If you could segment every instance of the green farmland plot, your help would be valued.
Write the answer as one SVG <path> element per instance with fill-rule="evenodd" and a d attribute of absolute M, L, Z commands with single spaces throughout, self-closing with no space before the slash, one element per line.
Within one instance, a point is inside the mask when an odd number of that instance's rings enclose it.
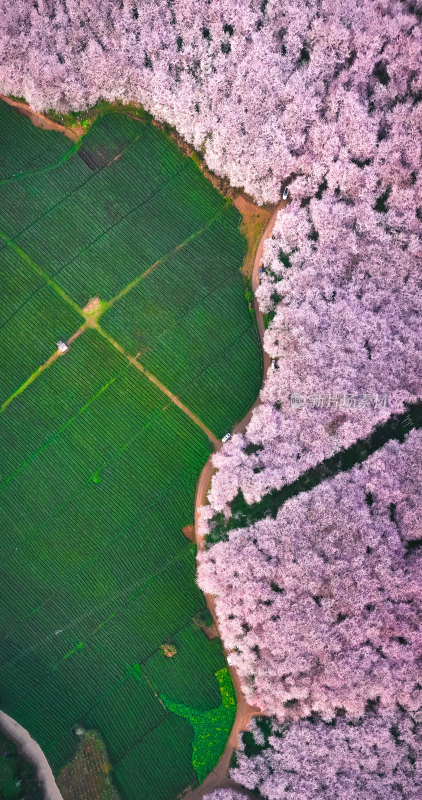
<path fill-rule="evenodd" d="M 57 341 L 69 338 L 83 323 L 82 317 L 57 295 L 43 279 L 35 272 L 10 247 L 3 247 L 0 251 L 0 350 L 2 366 L 0 374 L 0 406 L 7 400 L 8 396 L 57 350 Z"/>
<path fill-rule="evenodd" d="M 139 360 L 190 407 L 217 435 L 222 436 L 235 420 L 241 418 L 251 406 L 258 393 L 261 380 L 260 357 L 255 331 L 244 298 L 236 268 L 242 261 L 245 251 L 244 241 L 237 228 L 238 216 L 235 209 L 227 207 L 207 229 L 151 272 L 105 313 L 102 322 L 103 328 L 117 338 L 133 356 L 139 353 Z M 223 241 L 225 250 L 217 261 L 215 256 Z"/>
<path fill-rule="evenodd" d="M 17 113 L 6 103 L 0 101 L 0 183 L 12 177 L 18 178 L 27 172 L 37 170 L 66 157 L 66 155 L 72 147 L 72 143 L 59 133 L 52 131 L 43 131 L 36 127 L 25 117 Z"/>
<path fill-rule="evenodd" d="M 179 670 L 209 663 L 223 665 L 221 649 L 196 630 L 191 619 L 205 604 L 194 580 L 195 568 L 193 547 L 180 532 L 192 512 L 191 503 L 199 471 L 211 448 L 205 436 L 189 419 L 93 331 L 73 343 L 68 359 L 90 367 L 91 386 L 66 384 L 63 358 L 44 373 L 0 417 L 5 429 L 9 415 L 19 458 L 4 467 L 1 495 L 1 527 L 8 532 L 1 569 L 2 592 L 0 618 L 9 620 L 9 633 L 2 638 L 2 704 L 36 736 L 57 769 L 72 756 L 67 733 L 76 722 L 100 728 L 106 744 L 120 738 L 119 763 L 135 743 L 141 752 L 143 738 L 163 715 L 148 676 L 147 661 L 158 651 L 163 668 L 167 666 L 159 645 L 191 628 L 198 637 L 190 660 L 181 644 Z M 22 423 L 63 386 L 57 428 L 47 426 L 30 450 L 24 433 L 31 428 Z M 137 665 L 145 688 L 139 694 L 138 722 L 132 733 L 125 727 L 121 704 L 113 705 L 113 693 L 134 682 L 128 668 Z M 206 705 L 213 696 L 213 671 L 203 668 L 197 685 Z M 99 389 L 94 364 L 110 359 L 104 385 Z M 72 363 L 70 377 L 77 373 L 77 364 Z M 160 756 L 164 764 L 168 755 L 163 748 Z M 92 346 L 91 363 L 85 351 Z M 192 771 L 191 760 L 182 769 Z M 63 406 L 67 397 L 68 417 Z M 148 703 L 142 698 L 149 691 Z"/>
<path fill-rule="evenodd" d="M 0 706 L 24 725 L 39 742 L 56 773 L 76 754 L 75 727 L 99 730 L 110 757 L 116 783 L 123 800 L 171 800 L 213 768 L 223 749 L 235 715 L 231 684 L 219 639 L 209 640 L 194 621 L 206 606 L 195 580 L 195 547 L 180 531 L 192 522 L 197 479 L 215 441 L 248 410 L 260 387 L 261 359 L 253 321 L 247 309 L 239 270 L 246 250 L 237 212 L 207 181 L 193 163 L 155 126 L 117 114 L 102 116 L 78 144 L 36 128 L 6 105 L 0 104 L 1 138 L 10 153 L 0 163 L 0 587 Z M 58 340 L 70 342 L 64 356 L 57 353 Z"/>

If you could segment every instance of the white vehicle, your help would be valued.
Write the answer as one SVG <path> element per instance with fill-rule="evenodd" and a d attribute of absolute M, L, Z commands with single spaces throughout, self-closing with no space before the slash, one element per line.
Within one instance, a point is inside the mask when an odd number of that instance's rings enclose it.
<path fill-rule="evenodd" d="M 69 348 L 67 344 L 65 342 L 61 341 L 57 342 L 57 347 L 60 353 L 65 353 L 67 352 Z"/>
<path fill-rule="evenodd" d="M 231 437 L 231 435 L 232 434 L 228 433 L 227 434 L 226 433 L 222 439 L 222 443 L 224 443 L 228 441 Z"/>
<path fill-rule="evenodd" d="M 289 188 L 286 186 L 284 189 L 282 197 L 282 200 L 286 200 L 288 197 L 290 193 Z"/>

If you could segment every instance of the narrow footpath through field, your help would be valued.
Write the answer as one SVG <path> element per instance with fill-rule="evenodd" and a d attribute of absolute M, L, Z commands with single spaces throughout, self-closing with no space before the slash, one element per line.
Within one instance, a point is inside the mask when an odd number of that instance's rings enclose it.
<path fill-rule="evenodd" d="M 99 316 L 121 296 L 132 288 L 147 273 L 164 261 L 167 256 L 163 258 L 133 282 L 114 298 L 106 303 L 102 303 L 95 297 L 82 309 L 71 299 L 53 279 L 20 248 L 0 230 L 0 238 L 15 252 L 75 311 L 86 321 L 66 342 L 69 347 L 73 341 L 89 327 L 95 329 L 108 343 L 122 354 L 138 370 L 164 394 L 204 432 L 215 450 L 221 446 L 221 442 L 203 422 L 173 393 L 154 375 L 147 370 L 138 359 L 139 353 L 135 358 L 126 353 L 122 346 L 101 328 L 98 322 Z M 9 405 L 12 400 L 20 394 L 46 369 L 51 366 L 60 354 L 57 350 L 46 362 L 38 367 L 32 374 L 0 407 L 0 413 Z M 189 238 L 177 246 L 174 251 L 184 246 L 193 237 Z M 202 232 L 208 226 L 203 226 L 198 233 Z"/>
<path fill-rule="evenodd" d="M 205 433 L 215 450 L 218 450 L 221 445 L 220 441 L 212 432 L 190 409 L 186 407 L 178 397 L 174 394 L 160 381 L 153 374 L 146 370 L 140 361 L 126 353 L 119 343 L 110 336 L 97 324 L 91 325 L 116 349 L 129 360 L 129 362 L 151 382 L 164 394 L 200 428 Z"/>

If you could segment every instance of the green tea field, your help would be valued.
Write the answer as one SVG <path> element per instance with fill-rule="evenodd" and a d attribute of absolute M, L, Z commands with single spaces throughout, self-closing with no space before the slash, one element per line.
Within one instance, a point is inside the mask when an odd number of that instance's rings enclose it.
<path fill-rule="evenodd" d="M 38 129 L 4 102 L 0 107 L 0 707 L 24 726 L 42 747 L 56 775 L 74 757 L 80 728 L 99 731 L 112 767 L 112 779 L 123 800 L 172 800 L 189 785 L 196 785 L 212 770 L 224 748 L 236 711 L 235 696 L 219 639 L 208 640 L 197 619 L 207 608 L 195 581 L 195 546 L 182 534 L 182 527 L 193 524 L 194 496 L 199 473 L 217 441 L 248 411 L 260 389 L 262 369 L 259 341 L 246 302 L 240 269 L 246 250 L 238 211 L 213 188 L 190 158 L 150 121 L 113 113 L 100 117 L 77 144 L 57 132 Z M 59 340 L 68 344 L 64 354 L 57 347 Z"/>

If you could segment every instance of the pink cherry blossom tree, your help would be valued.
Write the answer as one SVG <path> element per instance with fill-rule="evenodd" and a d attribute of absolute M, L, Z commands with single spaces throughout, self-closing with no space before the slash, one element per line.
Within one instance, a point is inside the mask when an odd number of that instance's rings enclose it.
<path fill-rule="evenodd" d="M 413 185 L 395 193 L 396 208 L 389 207 L 391 194 L 385 200 L 387 211 L 377 211 L 376 188 L 373 168 L 365 170 L 349 165 L 359 173 L 355 181 L 346 170 L 337 176 L 342 185 L 338 196 L 328 187 L 303 208 L 297 200 L 279 215 L 272 238 L 266 244 L 263 257 L 267 271 L 256 294 L 263 311 L 275 310 L 275 316 L 265 336 L 265 348 L 273 360 L 261 397 L 261 404 L 255 411 L 245 436 L 236 436 L 213 460 L 219 471 L 214 478 L 209 500 L 217 512 L 241 490 L 247 502 L 256 502 L 265 494 L 293 481 L 306 470 L 370 433 L 376 425 L 420 399 L 422 394 L 422 360 L 419 331 L 422 304 L 420 283 L 422 223 L 415 213 L 418 201 Z M 405 193 L 409 194 L 409 206 L 399 211 Z M 372 191 L 371 182 L 375 185 L 370 207 L 366 196 Z"/>
<path fill-rule="evenodd" d="M 206 534 L 215 511 L 230 515 L 229 501 L 241 490 L 247 503 L 296 480 L 304 471 L 370 433 L 374 426 L 421 397 L 421 360 L 419 339 L 422 212 L 422 32 L 419 5 L 408 0 L 294 0 L 284 5 L 275 0 L 156 0 L 105 0 L 97 5 L 84 0 L 3 0 L 0 6 L 0 91 L 24 96 L 35 109 L 85 109 L 100 99 L 141 102 L 157 119 L 168 122 L 203 154 L 209 167 L 263 203 L 279 201 L 281 186 L 289 180 L 292 202 L 281 214 L 263 255 L 266 271 L 257 294 L 261 309 L 274 314 L 264 340 L 273 363 L 246 434 L 233 436 L 216 456 L 209 506 L 201 511 L 201 532 Z M 222 634 L 249 700 L 282 720 L 296 720 L 283 736 L 276 723 L 266 743 L 257 727 L 253 735 L 264 752 L 249 758 L 244 747 L 232 777 L 269 800 L 326 798 L 414 800 L 421 795 L 421 768 L 416 715 L 421 704 L 421 582 L 420 433 L 412 432 L 402 446 L 392 441 L 362 465 L 286 502 L 274 520 L 264 519 L 200 554 L 199 579 L 202 588 L 215 594 Z M 223 789 L 212 800 L 237 800 L 239 792 Z"/>
<path fill-rule="evenodd" d="M 249 528 L 230 531 L 228 542 L 219 542 L 198 556 L 200 588 L 215 595 L 220 628 L 232 665 L 237 669 L 248 701 L 282 720 L 299 719 L 314 712 L 331 721 L 339 708 L 358 719 L 370 703 L 378 702 L 380 710 L 390 712 L 399 701 L 401 707 L 413 712 L 422 705 L 422 687 L 418 677 L 422 648 L 420 621 L 422 608 L 421 553 L 421 526 L 422 432 L 412 430 L 402 445 L 392 440 L 361 465 L 285 502 L 275 519 L 264 519 Z"/>
<path fill-rule="evenodd" d="M 106 0 L 94 5 L 86 0 L 36 0 L 30 3 L 3 0 L 0 10 L 0 91 L 24 96 L 35 109 L 80 109 L 101 99 L 141 102 L 154 116 L 176 126 L 180 133 L 197 148 L 203 148 L 209 166 L 236 186 L 242 186 L 260 202 L 277 202 L 281 184 L 290 174 L 304 175 L 315 189 L 336 161 L 375 159 L 382 130 L 383 151 L 392 154 L 393 142 L 396 158 L 386 160 L 386 170 L 397 174 L 407 169 L 399 157 L 400 142 L 390 131 L 389 116 L 402 116 L 408 129 L 413 127 L 421 88 L 421 38 L 416 5 L 398 0 L 369 0 L 364 5 L 352 0 L 295 0 L 282 6 L 277 0 L 243 2 L 239 0 L 155 0 Z"/>
<path fill-rule="evenodd" d="M 294 797 L 300 800 L 371 800 L 417 800 L 422 794 L 422 749 L 421 726 L 419 718 L 396 709 L 393 714 L 383 717 L 373 712 L 367 713 L 358 721 L 352 722 L 341 716 L 328 725 L 316 717 L 295 723 L 286 729 L 273 724 L 268 740 L 258 755 L 248 755 L 244 737 L 237 755 L 237 766 L 231 770 L 231 776 L 244 786 L 259 792 L 259 796 L 271 800 Z M 258 746 L 263 746 L 261 730 L 254 721 L 251 732 Z M 231 795 L 214 793 L 208 800 L 231 800 Z"/>
<path fill-rule="evenodd" d="M 249 797 L 249 794 L 242 793 L 238 791 L 231 788 L 222 788 L 214 791 L 210 794 L 204 795 L 204 800 L 245 800 L 245 797 Z"/>

